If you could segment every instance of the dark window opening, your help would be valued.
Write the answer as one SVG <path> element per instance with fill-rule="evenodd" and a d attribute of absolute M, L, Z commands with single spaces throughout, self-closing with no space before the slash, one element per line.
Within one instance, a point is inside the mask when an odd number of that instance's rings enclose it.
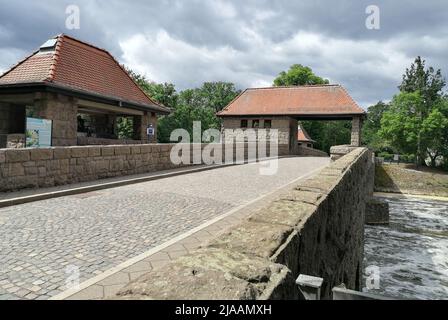
<path fill-rule="evenodd" d="M 272 120 L 265 120 L 264 123 L 264 127 L 265 129 L 269 129 L 272 128 Z"/>
<path fill-rule="evenodd" d="M 248 120 L 241 120 L 241 128 L 247 128 L 248 126 Z"/>

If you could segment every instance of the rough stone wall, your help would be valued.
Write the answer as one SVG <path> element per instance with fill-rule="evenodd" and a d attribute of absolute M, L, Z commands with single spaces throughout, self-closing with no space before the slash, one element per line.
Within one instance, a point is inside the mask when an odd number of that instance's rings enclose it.
<path fill-rule="evenodd" d="M 372 198 L 367 202 L 366 209 L 366 224 L 371 225 L 388 225 L 390 221 L 389 205 L 390 204 L 382 200 L 376 198 Z"/>
<path fill-rule="evenodd" d="M 256 212 L 246 221 L 220 236 L 204 247 L 186 256 L 179 258 L 162 269 L 156 270 L 135 280 L 119 292 L 117 298 L 124 299 L 254 299 L 299 299 L 300 295 L 294 280 L 301 274 L 323 277 L 322 298 L 330 298 L 332 288 L 343 283 L 350 289 L 360 289 L 363 256 L 365 212 L 366 201 L 369 195 L 373 162 L 370 150 L 363 148 L 358 148 L 330 165 L 313 178 L 298 184 L 294 190 Z"/>
<path fill-rule="evenodd" d="M 305 156 L 322 157 L 328 157 L 328 155 L 326 152 L 319 150 L 311 148 L 309 148 L 305 146 L 298 146 L 298 149 L 297 154 L 301 156 Z"/>
<path fill-rule="evenodd" d="M 147 142 L 143 141 L 136 140 L 122 139 L 114 139 L 96 138 L 92 137 L 78 136 L 77 139 L 77 145 L 79 146 L 83 146 L 104 145 L 123 145 L 140 144 L 144 144 Z"/>
<path fill-rule="evenodd" d="M 362 121 L 361 117 L 354 117 L 352 121 L 351 141 L 351 146 L 357 147 L 361 146 L 361 135 L 362 125 Z"/>
<path fill-rule="evenodd" d="M 10 104 L 0 102 L 0 134 L 7 134 L 9 133 L 10 115 Z"/>
<path fill-rule="evenodd" d="M 130 145 L 90 146 L 57 147 L 38 149 L 0 149 L 0 191 L 11 191 L 28 188 L 48 187 L 86 181 L 92 181 L 105 178 L 151 172 L 169 169 L 193 164 L 193 152 L 194 145 L 188 145 L 190 152 L 190 163 L 176 165 L 171 162 L 170 154 L 174 144 L 134 144 Z M 202 144 L 199 148 L 199 153 L 208 146 L 209 149 L 218 148 L 222 150 L 221 155 L 217 155 L 217 159 L 223 159 L 218 163 L 225 163 L 228 159 L 234 163 L 237 159 L 237 155 L 241 155 L 244 162 L 258 159 L 258 152 L 252 157 L 247 144 L 235 144 L 231 150 L 220 144 Z M 265 154 L 261 154 L 263 158 L 271 156 L 268 146 Z M 230 151 L 234 155 L 226 158 Z M 202 164 L 201 156 L 199 162 L 194 164 Z M 279 150 L 279 152 L 287 152 L 287 150 Z M 208 151 L 214 157 L 214 152 Z"/>
<path fill-rule="evenodd" d="M 259 128 L 264 130 L 264 120 L 271 120 L 272 129 L 278 129 L 278 142 L 280 150 L 290 149 L 290 140 L 292 123 L 296 122 L 295 123 L 296 130 L 297 132 L 297 121 L 288 117 L 284 117 L 256 118 L 243 118 L 245 117 L 237 118 L 229 118 L 225 117 L 227 118 L 223 118 L 223 125 L 224 129 L 241 129 L 241 120 L 248 120 L 248 128 L 252 130 L 252 124 L 253 120 L 260 120 Z M 227 143 L 231 142 L 228 137 L 224 136 L 224 141 Z M 243 136 L 237 136 L 238 141 L 242 141 Z M 264 137 L 260 139 L 265 139 Z"/>
<path fill-rule="evenodd" d="M 73 146 L 77 144 L 77 114 L 78 108 L 76 99 L 63 95 L 59 94 L 41 93 L 35 101 L 35 108 L 37 117 L 45 119 L 49 119 L 53 120 L 52 145 L 55 146 Z"/>
<path fill-rule="evenodd" d="M 332 161 L 336 161 L 337 160 L 356 149 L 357 147 L 352 146 L 348 145 L 338 145 L 340 146 L 335 146 L 331 147 L 330 152 L 331 159 Z"/>
<path fill-rule="evenodd" d="M 27 188 L 48 187 L 84 181 L 91 181 L 105 178 L 149 172 L 168 169 L 176 167 L 170 160 L 170 153 L 172 145 L 132 145 L 128 146 L 96 146 L 74 147 L 57 147 L 41 149 L 6 149 L 0 150 L 0 191 L 10 191 Z"/>

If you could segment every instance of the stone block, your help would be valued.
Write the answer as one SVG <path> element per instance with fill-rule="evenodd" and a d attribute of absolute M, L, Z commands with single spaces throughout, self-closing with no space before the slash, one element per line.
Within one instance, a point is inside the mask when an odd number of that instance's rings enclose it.
<path fill-rule="evenodd" d="M 6 162 L 10 163 L 15 162 L 23 162 L 30 161 L 30 150 L 6 150 L 5 153 L 5 158 Z"/>
<path fill-rule="evenodd" d="M 101 156 L 101 147 L 91 146 L 89 147 L 88 148 L 88 156 L 91 157 L 97 157 Z"/>
<path fill-rule="evenodd" d="M 311 179 L 309 179 L 303 182 L 299 183 L 295 190 L 302 191 L 308 191 L 326 194 L 328 194 L 338 182 L 341 176 L 328 176 L 319 174 Z"/>
<path fill-rule="evenodd" d="M 132 146 L 131 148 L 131 152 L 133 155 L 136 154 L 141 154 L 141 147 L 139 146 Z"/>
<path fill-rule="evenodd" d="M 88 157 L 89 153 L 89 152 L 87 147 L 72 147 L 70 148 L 71 152 L 71 157 L 74 158 L 84 158 Z"/>
<path fill-rule="evenodd" d="M 55 147 L 53 151 L 53 155 L 54 159 L 58 160 L 61 159 L 70 159 L 71 155 L 71 149 L 70 149 L 66 147 Z"/>
<path fill-rule="evenodd" d="M 280 247 L 285 240 L 294 230 L 294 228 L 286 225 L 276 225 L 264 223 L 252 222 L 249 221 L 233 228 L 228 232 L 222 235 L 210 242 L 210 247 L 226 249 L 263 258 L 270 258 Z"/>
<path fill-rule="evenodd" d="M 115 155 L 129 155 L 131 152 L 131 148 L 128 146 L 116 146 L 114 149 Z"/>
<path fill-rule="evenodd" d="M 29 166 L 31 167 L 25 167 L 25 175 L 37 175 L 38 171 L 37 167 L 33 166 Z"/>
<path fill-rule="evenodd" d="M 49 149 L 48 148 L 44 149 L 34 149 L 30 150 L 30 157 L 32 161 L 46 160 L 50 160 L 53 159 L 53 149 Z"/>
<path fill-rule="evenodd" d="M 0 150 L 0 163 L 5 163 L 6 161 L 6 159 L 5 150 Z"/>
<path fill-rule="evenodd" d="M 140 147 L 141 153 L 146 154 L 148 154 L 152 152 L 152 148 L 151 145 L 141 145 Z"/>
<path fill-rule="evenodd" d="M 281 196 L 280 199 L 283 200 L 298 202 L 303 202 L 307 204 L 318 205 L 324 198 L 325 200 L 325 195 L 323 193 L 317 192 L 292 190 L 294 191 L 289 192 L 286 194 Z"/>
<path fill-rule="evenodd" d="M 113 156 L 115 153 L 115 147 L 113 146 L 102 146 L 101 149 L 101 153 L 102 157 L 106 157 Z"/>
<path fill-rule="evenodd" d="M 260 210 L 254 214 L 249 218 L 249 221 L 267 224 L 283 225 L 297 228 L 301 226 L 306 219 L 314 213 L 316 206 L 307 203 L 283 200 L 279 200 L 272 203 L 266 208 Z"/>
<path fill-rule="evenodd" d="M 35 176 L 19 176 L 11 178 L 9 182 L 7 183 L 10 184 L 16 190 L 28 188 L 34 188 L 38 187 L 38 180 L 37 176 L 33 175 Z"/>
<path fill-rule="evenodd" d="M 60 168 L 62 174 L 68 174 L 70 171 L 70 164 L 69 159 L 61 159 L 63 160 L 59 160 Z"/>
<path fill-rule="evenodd" d="M 9 177 L 24 176 L 25 174 L 25 169 L 22 163 L 10 163 L 8 173 Z"/>
<path fill-rule="evenodd" d="M 109 170 L 112 171 L 119 171 L 123 170 L 124 166 L 124 161 L 121 159 L 113 159 L 115 160 L 111 160 L 109 164 Z"/>
<path fill-rule="evenodd" d="M 95 169 L 97 173 L 101 173 L 106 172 L 109 170 L 109 161 L 107 160 L 97 160 L 99 161 L 95 161 Z"/>
<path fill-rule="evenodd" d="M 379 199 L 369 199 L 366 204 L 366 224 L 373 225 L 388 225 L 390 218 L 389 207 L 389 203 L 386 202 Z"/>
<path fill-rule="evenodd" d="M 153 300 L 182 300 L 186 299 L 201 300 L 257 300 L 272 283 L 279 284 L 279 278 L 286 278 L 291 275 L 285 267 L 268 261 L 225 250 L 209 248 L 196 251 L 190 255 L 184 256 L 169 264 L 162 269 L 158 269 L 142 276 L 129 284 L 118 293 L 117 298 L 122 299 Z"/>

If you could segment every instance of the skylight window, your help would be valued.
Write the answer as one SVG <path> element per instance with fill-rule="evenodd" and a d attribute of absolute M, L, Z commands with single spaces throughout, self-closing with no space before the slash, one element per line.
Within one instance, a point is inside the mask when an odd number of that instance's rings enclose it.
<path fill-rule="evenodd" d="M 40 51 L 41 53 L 44 52 L 44 53 L 54 51 L 56 46 L 57 40 L 58 39 L 49 39 L 40 47 Z"/>

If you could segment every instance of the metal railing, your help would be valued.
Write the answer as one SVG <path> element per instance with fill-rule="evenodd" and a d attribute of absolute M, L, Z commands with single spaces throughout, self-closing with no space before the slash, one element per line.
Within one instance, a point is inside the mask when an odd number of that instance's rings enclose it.
<path fill-rule="evenodd" d="M 316 277 L 305 275 L 299 275 L 296 281 L 300 291 L 305 299 L 306 300 L 321 300 L 321 291 L 324 280 L 323 278 Z M 332 296 L 333 300 L 394 300 L 393 298 L 367 293 L 347 289 L 343 284 L 339 286 L 332 289 Z"/>

